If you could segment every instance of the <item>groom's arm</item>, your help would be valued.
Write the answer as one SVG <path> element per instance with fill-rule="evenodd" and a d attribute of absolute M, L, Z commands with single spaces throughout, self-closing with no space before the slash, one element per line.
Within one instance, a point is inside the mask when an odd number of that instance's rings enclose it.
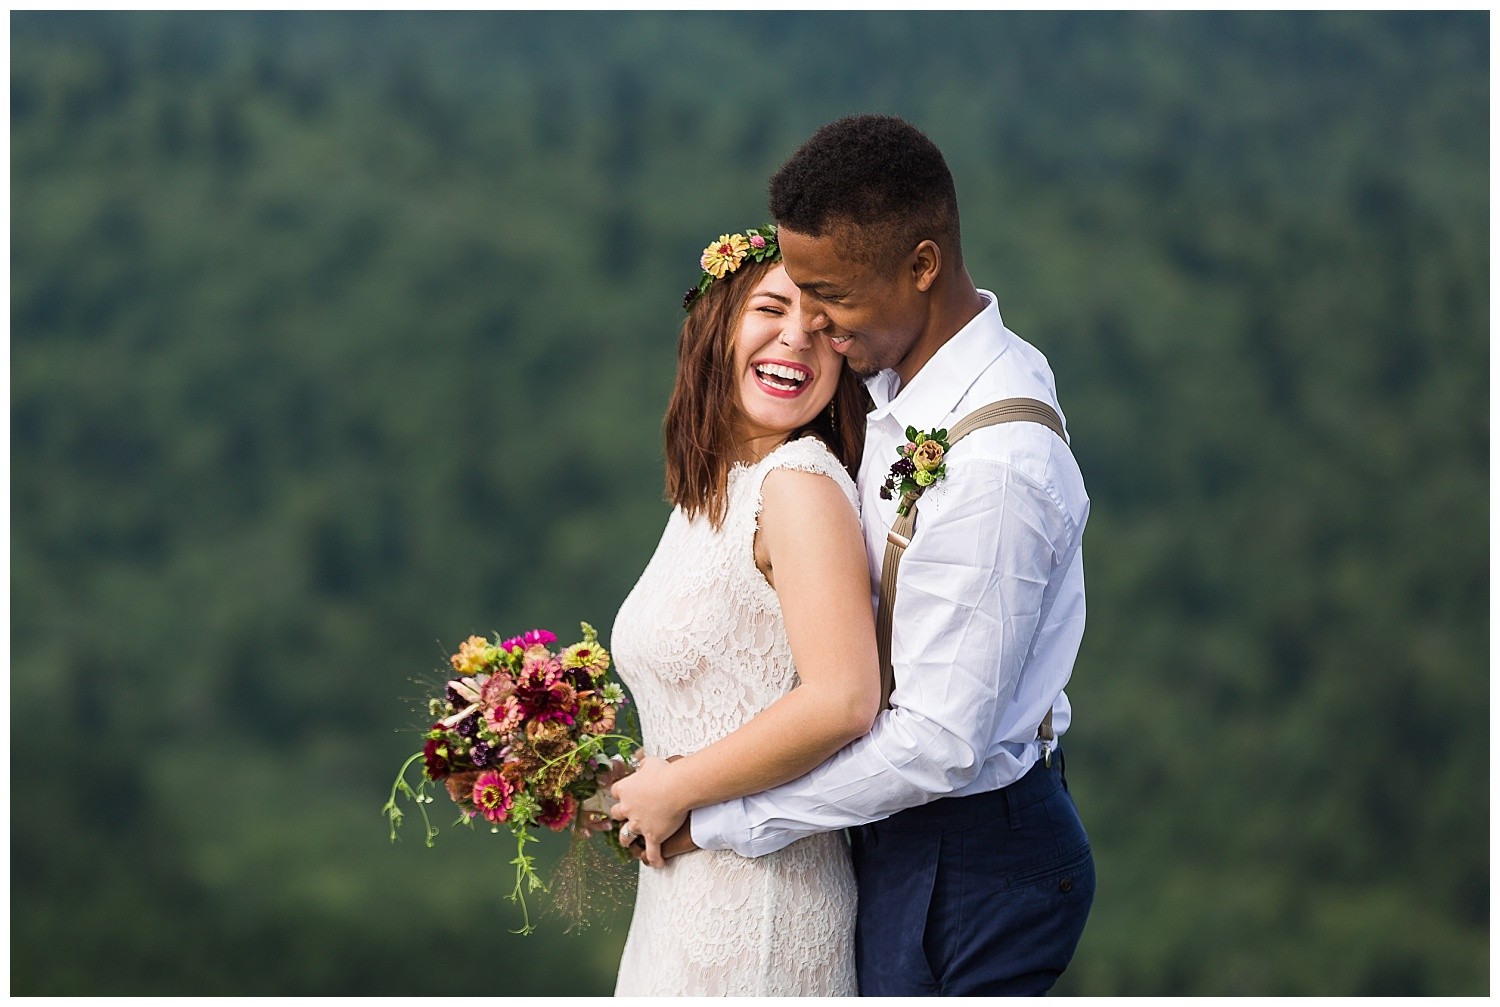
<path fill-rule="evenodd" d="M 804 836 L 874 821 L 977 784 L 986 789 L 1008 785 L 1028 767 L 1037 724 L 1066 682 L 1067 668 L 1056 683 L 1026 692 L 1046 696 L 1036 711 L 1016 711 L 1030 727 L 998 738 L 999 723 L 1014 695 L 1044 607 L 1053 569 L 1075 558 L 1083 520 L 1069 515 L 1053 489 L 1006 463 L 972 458 L 942 505 L 920 513 L 917 532 L 902 561 L 892 648 L 897 682 L 891 708 L 880 715 L 872 731 L 802 777 L 762 793 L 695 810 L 689 822 L 693 841 L 704 849 L 731 849 L 747 857 L 773 852 Z M 1065 631 L 1082 633 L 1081 564 L 1076 564 L 1079 581 L 1077 623 Z"/>

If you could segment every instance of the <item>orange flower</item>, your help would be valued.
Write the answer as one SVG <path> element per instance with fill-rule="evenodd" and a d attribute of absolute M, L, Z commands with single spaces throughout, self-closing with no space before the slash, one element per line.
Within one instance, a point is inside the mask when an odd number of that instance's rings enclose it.
<path fill-rule="evenodd" d="M 458 652 L 449 658 L 454 670 L 461 674 L 472 675 L 482 671 L 496 655 L 494 648 L 483 637 L 471 636 L 461 644 Z"/>

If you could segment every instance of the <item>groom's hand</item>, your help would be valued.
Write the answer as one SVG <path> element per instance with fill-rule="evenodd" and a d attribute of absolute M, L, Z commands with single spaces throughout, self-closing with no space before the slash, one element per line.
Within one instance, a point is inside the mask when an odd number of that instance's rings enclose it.
<path fill-rule="evenodd" d="M 610 813 L 614 819 L 623 823 L 622 830 L 628 845 L 635 845 L 635 836 L 644 843 L 644 855 L 640 858 L 649 866 L 662 867 L 666 860 L 661 847 L 680 830 L 686 819 L 688 808 L 683 802 L 671 764 L 682 757 L 674 755 L 666 760 L 641 752 L 635 771 L 612 785 L 610 791 L 616 802 Z"/>
<path fill-rule="evenodd" d="M 679 829 L 655 850 L 656 860 L 652 856 L 646 843 L 642 842 L 629 848 L 629 852 L 638 860 L 652 867 L 664 867 L 668 859 L 700 849 L 693 840 L 690 832 L 691 812 Z"/>
<path fill-rule="evenodd" d="M 692 838 L 690 829 L 691 819 L 691 811 L 687 819 L 677 831 L 661 845 L 661 854 L 664 860 L 699 849 Z"/>

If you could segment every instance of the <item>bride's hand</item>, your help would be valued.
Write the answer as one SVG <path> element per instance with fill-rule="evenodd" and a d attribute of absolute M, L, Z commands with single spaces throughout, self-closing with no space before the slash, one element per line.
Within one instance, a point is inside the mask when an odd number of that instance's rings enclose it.
<path fill-rule="evenodd" d="M 661 867 L 666 863 L 660 847 L 683 826 L 689 810 L 674 787 L 674 774 L 669 761 L 643 753 L 636 771 L 613 784 L 611 792 L 617 802 L 610 813 L 615 820 L 628 823 L 632 834 L 645 840 L 646 848 L 642 859 L 651 867 Z"/>

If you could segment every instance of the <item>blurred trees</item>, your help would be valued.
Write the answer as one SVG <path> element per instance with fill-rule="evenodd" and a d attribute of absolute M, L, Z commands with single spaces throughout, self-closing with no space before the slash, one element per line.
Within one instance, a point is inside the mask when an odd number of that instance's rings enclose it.
<path fill-rule="evenodd" d="M 708 236 L 764 220 L 764 179 L 815 126 L 850 111 L 891 111 L 915 121 L 945 149 L 959 185 L 969 270 L 1053 365 L 1095 506 L 1088 537 L 1091 619 L 1075 682 L 1068 766 L 1100 859 L 1100 899 L 1064 992 L 1112 994 L 1471 994 L 1487 990 L 1488 903 L 1488 23 L 1483 14 L 192 14 L 16 12 L 11 21 L 12 992 L 20 994 L 481 993 L 531 993 L 607 993 L 629 912 L 588 937 L 511 937 L 504 850 L 466 834 L 388 846 L 378 811 L 390 773 L 413 744 L 408 700 L 463 635 L 589 620 L 605 632 L 662 527 L 659 421 L 672 376 L 679 297 Z"/>

